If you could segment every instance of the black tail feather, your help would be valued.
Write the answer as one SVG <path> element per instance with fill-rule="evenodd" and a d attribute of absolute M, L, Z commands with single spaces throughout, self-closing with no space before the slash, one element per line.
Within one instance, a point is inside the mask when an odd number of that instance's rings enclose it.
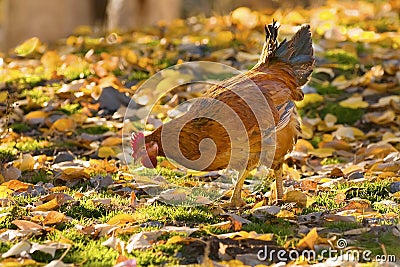
<path fill-rule="evenodd" d="M 314 65 L 314 60 L 312 42 L 310 29 L 309 25 L 304 26 L 288 41 L 285 40 L 278 44 L 277 40 L 278 28 L 276 21 L 273 21 L 273 23 L 265 27 L 266 33 L 266 44 L 264 47 L 263 55 L 260 60 L 267 64 L 272 64 L 277 61 L 290 63 L 295 73 L 299 86 L 304 85 L 307 81 L 312 72 Z"/>

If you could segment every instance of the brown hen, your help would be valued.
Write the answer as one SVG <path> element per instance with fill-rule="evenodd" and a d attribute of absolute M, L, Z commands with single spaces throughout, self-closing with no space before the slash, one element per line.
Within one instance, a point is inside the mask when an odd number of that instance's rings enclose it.
<path fill-rule="evenodd" d="M 213 86 L 200 98 L 195 100 L 187 113 L 161 126 L 145 137 L 142 133 L 133 134 L 131 142 L 133 152 L 132 156 L 136 160 L 140 160 L 145 167 L 155 167 L 157 163 L 156 156 L 165 156 L 190 169 L 209 171 L 230 168 L 241 170 L 228 206 L 240 207 L 245 204 L 241 197 L 241 191 L 245 179 L 250 171 L 261 164 L 269 166 L 274 170 L 276 181 L 276 196 L 279 201 L 283 195 L 282 163 L 285 155 L 292 150 L 300 131 L 300 124 L 294 103 L 303 99 L 303 93 L 301 88 L 308 80 L 314 66 L 314 61 L 310 27 L 305 25 L 293 36 L 291 40 L 278 43 L 277 38 L 279 25 L 275 22 L 265 27 L 266 39 L 259 61 L 251 70 L 223 81 L 219 84 Z"/>

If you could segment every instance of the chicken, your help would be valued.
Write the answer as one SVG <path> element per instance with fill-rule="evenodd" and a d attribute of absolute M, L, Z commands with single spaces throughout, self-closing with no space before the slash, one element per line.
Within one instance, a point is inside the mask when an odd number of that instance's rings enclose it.
<path fill-rule="evenodd" d="M 190 169 L 209 171 L 231 168 L 240 171 L 230 201 L 227 206 L 239 207 L 245 204 L 241 196 L 241 192 L 245 179 L 251 170 L 262 164 L 273 168 L 276 181 L 276 197 L 279 201 L 283 196 L 283 188 L 282 165 L 285 155 L 292 150 L 300 131 L 300 122 L 294 103 L 303 99 L 302 86 L 307 83 L 314 66 L 313 50 L 310 29 L 308 25 L 304 26 L 288 41 L 277 42 L 279 24 L 275 20 L 273 23 L 265 27 L 266 39 L 259 61 L 251 70 L 223 81 L 219 84 L 213 86 L 200 98 L 195 100 L 189 110 L 183 115 L 168 122 L 156 129 L 150 134 L 146 136 L 141 132 L 133 134 L 131 139 L 132 153 L 133 158 L 149 168 L 156 167 L 157 163 L 156 156 L 162 156 L 167 157 Z"/>

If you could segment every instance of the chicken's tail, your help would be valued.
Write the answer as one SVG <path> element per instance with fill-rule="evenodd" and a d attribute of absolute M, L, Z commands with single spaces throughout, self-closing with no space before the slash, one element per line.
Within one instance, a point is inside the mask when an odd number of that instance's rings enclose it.
<path fill-rule="evenodd" d="M 276 62 L 284 62 L 290 64 L 295 74 L 299 86 L 304 85 L 307 81 L 312 72 L 314 65 L 314 60 L 312 42 L 310 29 L 310 25 L 303 26 L 288 42 L 285 38 L 280 44 L 277 40 L 279 25 L 275 20 L 273 23 L 265 26 L 266 36 L 266 42 L 264 45 L 263 52 L 259 63 L 262 63 L 270 65 Z"/>

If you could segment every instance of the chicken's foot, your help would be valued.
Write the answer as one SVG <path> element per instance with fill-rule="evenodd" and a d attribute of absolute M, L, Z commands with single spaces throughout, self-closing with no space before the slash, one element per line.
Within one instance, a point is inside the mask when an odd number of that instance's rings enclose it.
<path fill-rule="evenodd" d="M 244 182 L 250 171 L 246 170 L 240 175 L 239 175 L 238 179 L 235 185 L 234 190 L 231 197 L 230 201 L 221 205 L 224 208 L 237 208 L 242 207 L 246 205 L 246 202 L 242 199 L 241 194 Z"/>

